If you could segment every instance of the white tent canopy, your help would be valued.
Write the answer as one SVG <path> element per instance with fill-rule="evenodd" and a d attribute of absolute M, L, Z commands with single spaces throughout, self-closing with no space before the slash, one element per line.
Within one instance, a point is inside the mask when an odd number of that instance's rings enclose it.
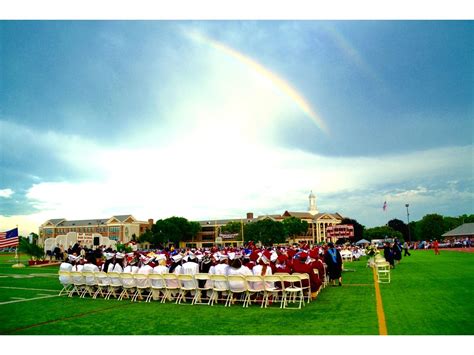
<path fill-rule="evenodd" d="M 356 245 L 365 244 L 370 244 L 370 241 L 363 239 L 360 240 L 355 243 Z"/>

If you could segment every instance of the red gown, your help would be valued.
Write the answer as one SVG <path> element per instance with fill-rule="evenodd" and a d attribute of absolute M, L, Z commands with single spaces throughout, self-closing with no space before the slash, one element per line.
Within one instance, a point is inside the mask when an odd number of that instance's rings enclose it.
<path fill-rule="evenodd" d="M 324 276 L 325 271 L 323 262 L 319 259 L 317 259 L 310 264 L 312 268 L 318 270 L 319 278 L 320 280 L 324 279 L 325 274 Z"/>
<path fill-rule="evenodd" d="M 306 273 L 309 275 L 310 279 L 310 285 L 311 291 L 312 293 L 317 292 L 322 284 L 322 283 L 319 277 L 314 271 L 312 265 L 313 264 L 307 264 L 303 262 L 299 261 L 294 261 L 293 266 L 293 271 L 296 273 Z M 303 286 L 307 286 L 305 285 L 303 284 Z"/>

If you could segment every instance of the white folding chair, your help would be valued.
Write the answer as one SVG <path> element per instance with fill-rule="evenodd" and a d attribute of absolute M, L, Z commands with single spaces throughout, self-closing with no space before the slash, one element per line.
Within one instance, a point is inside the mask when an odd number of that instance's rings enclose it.
<path fill-rule="evenodd" d="M 110 283 L 110 279 L 107 273 L 102 271 L 98 271 L 100 272 L 95 272 L 95 276 L 97 281 L 97 287 L 96 291 L 93 296 L 95 300 L 99 294 L 104 298 L 106 297 Z"/>
<path fill-rule="evenodd" d="M 212 306 L 218 301 L 228 302 L 227 301 L 227 294 L 229 290 L 228 282 L 227 280 L 227 276 L 225 275 L 216 275 L 212 274 L 211 277 L 212 284 L 211 305 Z M 221 295 L 221 297 L 218 296 Z"/>
<path fill-rule="evenodd" d="M 94 272 L 90 271 L 82 271 L 83 276 L 85 280 L 85 281 L 82 294 L 81 293 L 81 298 L 84 298 L 86 294 L 90 294 L 88 295 L 92 298 L 96 291 L 97 283 Z"/>
<path fill-rule="evenodd" d="M 288 275 L 286 276 L 282 276 L 282 282 L 284 286 L 282 304 L 282 308 L 296 308 L 300 309 L 304 303 L 304 297 L 302 284 L 301 279 L 298 275 Z M 289 304 L 292 303 L 298 303 L 298 307 L 290 307 Z"/>
<path fill-rule="evenodd" d="M 209 305 L 211 301 L 212 284 L 210 275 L 207 273 L 198 273 L 194 275 L 197 285 L 195 296 L 193 300 L 193 304 L 204 304 Z M 203 297 L 205 293 L 207 301 L 203 301 L 204 297 Z"/>
<path fill-rule="evenodd" d="M 246 304 L 246 293 L 248 288 L 247 283 L 245 276 L 241 275 L 228 275 L 227 278 L 229 289 L 228 296 L 226 302 L 226 306 L 230 306 L 236 301 L 241 301 L 244 308 Z M 234 296 L 239 296 L 239 298 L 234 300 Z"/>
<path fill-rule="evenodd" d="M 63 287 L 59 293 L 59 297 L 60 296 L 64 293 L 63 292 L 67 295 L 69 295 L 70 291 L 74 288 L 73 282 L 71 276 L 71 272 L 69 271 L 62 271 L 61 269 L 58 273 L 59 277 L 59 280 Z"/>
<path fill-rule="evenodd" d="M 279 302 L 283 292 L 284 288 L 282 279 L 285 275 L 276 274 L 274 275 L 263 275 L 264 285 L 264 296 L 261 308 L 267 308 L 270 302 L 270 297 L 272 298 L 272 302 Z M 279 305 L 282 307 L 282 304 Z"/>
<path fill-rule="evenodd" d="M 133 277 L 135 281 L 136 289 L 135 287 L 135 292 L 132 298 L 132 301 L 137 301 L 137 299 L 143 300 L 144 298 L 142 292 L 146 290 L 147 296 L 145 300 L 146 300 L 151 293 L 151 286 L 148 274 L 140 274 L 136 273 L 138 274 L 133 274 Z"/>
<path fill-rule="evenodd" d="M 342 253 L 341 255 L 343 263 L 344 262 L 351 262 L 353 261 L 353 257 L 352 253 Z"/>
<path fill-rule="evenodd" d="M 80 296 L 81 296 L 83 291 L 84 291 L 85 285 L 85 279 L 81 271 L 71 271 L 71 275 L 73 284 L 73 287 L 68 296 L 71 297 L 76 293 Z"/>
<path fill-rule="evenodd" d="M 165 282 L 165 293 L 163 297 L 162 298 L 161 303 L 165 303 L 167 299 L 168 300 L 172 301 L 174 297 L 179 291 L 179 284 L 178 279 L 176 274 L 172 273 L 167 273 L 169 274 L 162 274 L 162 277 Z"/>
<path fill-rule="evenodd" d="M 129 273 L 122 273 L 124 272 L 120 273 L 120 278 L 122 285 L 122 291 L 119 296 L 118 299 L 119 301 L 123 299 L 125 296 L 125 298 L 133 300 L 133 296 L 136 290 L 136 283 L 133 274 Z"/>
<path fill-rule="evenodd" d="M 164 296 L 166 289 L 165 282 L 163 278 L 162 274 L 149 274 L 148 277 L 150 281 L 151 292 L 149 294 L 146 300 L 146 302 L 150 302 L 152 300 L 151 299 L 160 301 L 160 295 Z"/>
<path fill-rule="evenodd" d="M 110 299 L 111 296 L 115 297 L 113 298 L 118 298 L 121 292 L 122 288 L 122 283 L 120 277 L 121 273 L 117 272 L 108 272 L 107 274 L 110 279 L 110 283 L 108 288 L 108 292 L 105 298 L 106 299 Z"/>
<path fill-rule="evenodd" d="M 390 283 L 390 263 L 388 262 L 377 262 L 376 265 L 376 271 L 377 279 L 378 283 Z"/>
<path fill-rule="evenodd" d="M 306 301 L 307 299 L 307 303 L 311 303 L 311 287 L 310 278 L 308 274 L 306 273 L 293 273 L 293 275 L 296 275 L 300 277 L 302 284 L 303 293 L 305 296 Z M 317 270 L 314 271 L 318 271 L 318 273 L 319 275 L 319 271 Z"/>
<path fill-rule="evenodd" d="M 260 297 L 262 301 L 262 305 L 263 304 L 264 294 L 264 281 L 262 276 L 258 275 L 247 275 L 245 276 L 247 283 L 247 289 L 246 294 L 245 307 L 248 307 L 252 302 L 252 298 L 256 299 Z"/>
<path fill-rule="evenodd" d="M 193 275 L 189 274 L 181 274 L 176 278 L 178 278 L 179 290 L 178 296 L 176 300 L 176 304 L 180 304 L 184 300 L 186 303 L 186 298 L 187 294 L 191 294 L 190 301 L 191 299 L 191 304 L 193 304 L 193 302 L 197 286 Z"/>

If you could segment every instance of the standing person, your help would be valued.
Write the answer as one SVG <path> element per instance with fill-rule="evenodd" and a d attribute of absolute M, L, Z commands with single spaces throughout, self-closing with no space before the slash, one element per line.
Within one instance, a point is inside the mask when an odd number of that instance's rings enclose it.
<path fill-rule="evenodd" d="M 62 257 L 61 252 L 59 246 L 56 246 L 52 252 L 52 256 L 54 255 L 56 261 L 62 260 L 61 259 L 61 255 Z"/>
<path fill-rule="evenodd" d="M 101 270 L 105 272 L 109 272 L 113 271 L 114 261 L 113 259 L 115 255 L 114 254 L 110 252 L 105 252 L 104 255 L 106 259 L 105 263 L 102 264 L 101 269 Z"/>
<path fill-rule="evenodd" d="M 328 242 L 328 248 L 325 254 L 324 259 L 327 266 L 327 271 L 329 275 L 330 281 L 333 281 L 333 286 L 336 286 L 335 281 L 337 278 L 339 282 L 339 286 L 342 286 L 342 258 L 338 250 L 337 250 L 332 242 Z"/>
<path fill-rule="evenodd" d="M 436 238 L 433 244 L 434 249 L 435 253 L 435 255 L 440 255 L 439 248 L 439 244 L 437 240 Z"/>
<path fill-rule="evenodd" d="M 411 254 L 409 252 L 409 246 L 407 242 L 405 241 L 403 245 L 404 255 L 405 256 L 410 256 Z"/>
<path fill-rule="evenodd" d="M 395 261 L 399 264 L 401 260 L 402 256 L 402 252 L 401 247 L 397 238 L 395 240 L 392 247 L 393 253 L 393 257 Z"/>
<path fill-rule="evenodd" d="M 391 268 L 394 268 L 395 266 L 394 262 L 393 251 L 391 247 L 389 242 L 386 242 L 384 248 L 384 257 L 389 263 Z"/>
<path fill-rule="evenodd" d="M 76 241 L 76 242 L 73 246 L 71 250 L 71 253 L 68 254 L 72 254 L 76 253 L 76 256 L 79 256 L 80 255 L 81 247 L 80 243 L 81 243 L 80 241 Z"/>

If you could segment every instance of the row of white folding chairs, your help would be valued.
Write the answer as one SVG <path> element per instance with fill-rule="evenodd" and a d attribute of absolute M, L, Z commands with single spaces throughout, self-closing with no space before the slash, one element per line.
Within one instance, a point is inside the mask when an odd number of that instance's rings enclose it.
<path fill-rule="evenodd" d="M 148 294 L 144 301 L 159 300 L 163 303 L 170 300 L 179 303 L 188 300 L 193 304 L 207 304 L 212 306 L 220 300 L 228 307 L 235 302 L 234 296 L 240 296 L 239 300 L 243 302 L 243 307 L 248 307 L 255 298 L 260 300 L 262 307 L 267 307 L 271 301 L 280 302 L 281 308 L 288 308 L 288 303 L 299 301 L 298 309 L 306 302 L 311 302 L 310 282 L 308 274 L 281 274 L 262 276 L 216 275 L 201 273 L 194 275 L 178 274 L 140 274 L 93 272 L 66 272 L 60 271 L 60 280 L 69 278 L 69 282 L 64 282 L 60 295 L 64 292 L 71 298 L 76 292 L 83 299 L 88 293 L 93 299 L 100 295 L 106 299 L 113 297 L 118 299 L 129 298 L 133 301 L 144 298 L 144 293 Z"/>
<path fill-rule="evenodd" d="M 87 294 L 95 300 L 99 295 L 105 299 L 112 297 L 122 300 L 124 298 L 129 298 L 133 301 L 143 298 L 142 291 L 148 289 L 148 276 L 143 274 L 135 274 L 111 272 L 107 273 L 101 271 L 97 272 L 85 271 L 59 271 L 60 282 L 64 286 L 58 295 L 66 294 L 70 297 L 76 294 L 83 299 Z"/>

